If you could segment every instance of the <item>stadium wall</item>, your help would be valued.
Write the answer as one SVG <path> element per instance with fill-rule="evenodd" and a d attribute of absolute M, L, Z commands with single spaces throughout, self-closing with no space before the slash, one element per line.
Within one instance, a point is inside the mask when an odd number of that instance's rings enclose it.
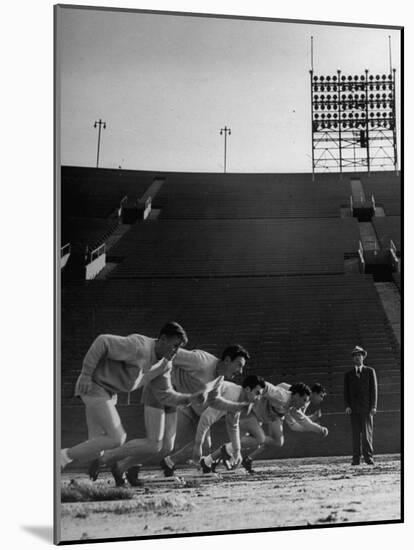
<path fill-rule="evenodd" d="M 309 433 L 293 433 L 285 424 L 285 445 L 277 452 L 265 452 L 261 458 L 285 458 L 327 456 L 351 456 L 351 431 L 349 418 L 343 413 L 329 413 L 321 418 L 321 424 L 328 428 L 329 434 L 327 438 L 323 438 L 317 434 Z M 393 453 L 400 453 L 401 441 L 400 427 L 401 420 L 399 411 L 379 411 L 374 420 L 374 449 L 376 454 Z M 64 406 L 62 412 L 62 444 L 63 448 L 72 446 L 87 439 L 86 421 L 83 407 L 75 406 Z M 128 439 L 145 437 L 143 407 L 139 405 L 133 406 L 118 406 L 124 427 L 128 435 Z M 218 446 L 227 440 L 225 425 L 223 419 L 212 428 L 213 446 Z M 81 463 L 76 463 L 75 468 L 82 467 Z"/>

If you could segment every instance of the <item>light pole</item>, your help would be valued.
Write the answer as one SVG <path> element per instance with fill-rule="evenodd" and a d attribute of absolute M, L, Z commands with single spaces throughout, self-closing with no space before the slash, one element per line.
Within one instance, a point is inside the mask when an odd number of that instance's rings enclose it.
<path fill-rule="evenodd" d="M 220 129 L 220 135 L 223 135 L 224 132 L 224 173 L 226 173 L 226 169 L 227 149 L 227 134 L 230 135 L 231 135 L 231 129 L 225 126 L 224 128 Z"/>
<path fill-rule="evenodd" d="M 97 155 L 97 159 L 96 166 L 98 169 L 99 159 L 100 146 L 101 132 L 101 127 L 103 127 L 103 129 L 106 129 L 106 122 L 105 122 L 100 119 L 98 120 L 100 121 L 95 121 L 94 125 L 94 129 L 98 127 L 98 136 Z"/>

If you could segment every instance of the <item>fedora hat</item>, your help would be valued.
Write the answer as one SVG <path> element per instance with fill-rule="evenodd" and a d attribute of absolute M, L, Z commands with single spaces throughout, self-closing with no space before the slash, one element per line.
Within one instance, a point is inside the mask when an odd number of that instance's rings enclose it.
<path fill-rule="evenodd" d="M 362 354 L 364 357 L 364 359 L 367 355 L 367 351 L 363 349 L 363 348 L 359 346 L 355 346 L 353 350 L 352 351 L 352 355 L 357 354 Z"/>

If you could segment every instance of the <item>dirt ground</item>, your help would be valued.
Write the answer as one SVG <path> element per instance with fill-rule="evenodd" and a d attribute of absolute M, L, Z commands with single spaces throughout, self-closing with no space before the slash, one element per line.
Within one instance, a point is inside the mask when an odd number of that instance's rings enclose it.
<path fill-rule="evenodd" d="M 255 464 L 256 473 L 251 475 L 241 469 L 231 473 L 219 468 L 217 474 L 202 475 L 193 468 L 178 469 L 176 478 L 165 479 L 157 469 L 145 469 L 140 476 L 144 480 L 143 488 L 133 488 L 133 500 L 61 504 L 61 541 L 67 541 L 125 537 L 228 531 L 313 525 L 343 524 L 376 521 L 400 520 L 401 496 L 400 455 L 385 455 L 376 457 L 376 466 L 351 466 L 349 457 L 337 457 L 260 461 Z M 86 474 L 63 474 L 62 484 L 67 485 L 72 480 L 78 483 L 89 483 Z M 94 484 L 113 484 L 110 474 L 104 473 Z"/>

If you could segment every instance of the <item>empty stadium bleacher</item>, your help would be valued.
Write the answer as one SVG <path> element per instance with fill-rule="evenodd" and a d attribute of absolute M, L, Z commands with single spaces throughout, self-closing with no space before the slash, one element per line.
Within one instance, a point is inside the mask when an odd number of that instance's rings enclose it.
<path fill-rule="evenodd" d="M 62 227 L 61 231 L 62 237 L 62 242 L 69 242 L 83 248 L 87 246 L 92 250 L 102 244 L 114 231 L 118 225 L 118 220 L 95 218 L 67 217 L 62 220 Z"/>
<path fill-rule="evenodd" d="M 393 280 L 397 287 L 400 292 L 401 292 L 401 274 L 399 273 L 393 273 Z"/>
<path fill-rule="evenodd" d="M 162 208 L 161 218 L 172 219 L 232 218 L 339 217 L 341 205 L 348 204 L 350 194 L 349 177 L 361 178 L 367 197 L 374 193 L 376 202 L 384 205 L 387 215 L 400 215 L 400 178 L 392 172 L 374 172 L 367 176 L 366 172 L 339 175 L 331 173 L 316 174 L 313 180 L 311 174 L 234 174 L 188 173 L 103 169 L 66 166 L 62 168 L 62 208 L 65 215 L 105 217 L 118 206 L 123 196 L 141 197 L 156 179 L 165 183 L 155 197 L 154 208 Z"/>
<path fill-rule="evenodd" d="M 161 219 L 212 219 L 309 218 L 340 217 L 340 205 L 348 202 L 349 191 L 347 182 L 338 182 L 334 185 L 324 181 L 315 182 L 294 180 L 287 184 L 288 177 L 281 178 L 274 175 L 239 175 L 231 174 L 225 176 L 217 175 L 213 178 L 189 176 L 183 178 L 169 177 L 155 200 L 156 206 L 161 209 Z"/>
<path fill-rule="evenodd" d="M 176 319 L 188 329 L 191 348 L 201 348 L 217 354 L 227 345 L 233 342 L 243 343 L 252 354 L 250 369 L 273 382 L 283 379 L 313 381 L 317 379 L 326 385 L 331 393 L 340 394 L 344 371 L 350 367 L 350 351 L 357 341 L 369 350 L 369 360 L 377 370 L 382 391 L 381 399 L 385 405 L 387 391 L 399 389 L 399 372 L 398 346 L 389 326 L 371 276 L 345 275 L 327 276 L 259 278 L 188 279 L 184 283 L 180 280 L 96 281 L 91 285 L 72 285 L 66 288 L 62 296 L 63 319 L 62 332 L 62 365 L 72 384 L 82 358 L 94 337 L 100 333 L 126 334 L 136 332 L 156 335 L 161 325 L 168 319 Z M 333 408 L 342 407 L 342 399 Z"/>
<path fill-rule="evenodd" d="M 387 216 L 385 217 L 377 218 L 373 218 L 372 221 L 381 247 L 385 249 L 389 249 L 391 240 L 393 241 L 399 254 L 401 251 L 401 216 Z"/>
<path fill-rule="evenodd" d="M 148 173 L 137 175 L 134 171 L 72 167 L 62 167 L 61 180 L 61 192 L 62 216 L 68 216 L 106 218 L 118 208 L 121 200 L 126 194 L 135 199 L 141 197 L 152 181 L 152 174 Z"/>
<path fill-rule="evenodd" d="M 66 192 L 70 194 L 95 196 L 116 197 L 121 193 L 121 195 L 131 194 L 135 196 L 141 196 L 154 179 L 155 172 L 148 172 L 128 170 L 78 167 L 74 166 L 62 166 L 61 181 L 62 192 Z"/>
<path fill-rule="evenodd" d="M 401 216 L 401 180 L 399 175 L 394 172 L 377 172 L 368 177 L 365 173 L 361 177 L 365 191 L 366 197 L 374 195 L 376 204 L 380 204 L 382 205 L 387 216 Z"/>
<path fill-rule="evenodd" d="M 286 452 L 292 456 L 346 453 L 350 438 L 343 413 L 343 375 L 351 366 L 350 350 L 358 343 L 368 350 L 367 364 L 376 368 L 379 384 L 378 438 L 387 452 L 398 451 L 398 428 L 401 390 L 399 346 L 383 307 L 372 276 L 344 273 L 344 259 L 357 256 L 360 233 L 357 219 L 341 216 L 341 206 L 348 204 L 350 192 L 349 176 L 334 174 L 317 174 L 313 182 L 311 174 L 206 174 L 112 170 L 64 167 L 62 174 L 63 225 L 82 238 L 99 243 L 118 221 L 110 216 L 123 196 L 140 197 L 154 189 L 153 207 L 161 210 L 158 219 L 124 226 L 106 258 L 118 266 L 107 272 L 105 280 L 82 281 L 64 280 L 61 299 L 62 438 L 68 442 L 85 435 L 85 426 L 73 429 L 73 419 L 81 418 L 80 402 L 73 398 L 73 388 L 84 355 L 94 338 L 101 333 L 127 334 L 135 332 L 156 336 L 161 325 L 171 318 L 181 322 L 189 333 L 189 348 L 201 348 L 218 355 L 226 345 L 235 342 L 245 345 L 251 354 L 248 371 L 261 374 L 271 382 L 318 381 L 326 386 L 329 394 L 324 404 L 332 436 L 322 443 L 304 439 L 297 448 L 294 437 Z M 372 220 L 381 245 L 392 238 L 398 249 L 400 245 L 399 190 L 399 178 L 392 174 L 355 174 L 363 183 L 366 194 L 374 193 L 376 202 L 383 204 L 387 217 Z M 121 414 L 131 435 L 143 434 L 136 415 L 141 415 L 140 392 L 120 396 Z M 400 284 L 399 274 L 393 274 L 396 285 Z M 80 216 L 84 199 L 87 212 Z"/>
<path fill-rule="evenodd" d="M 111 256 L 124 260 L 110 276 L 116 278 L 166 277 L 192 277 L 268 275 L 322 273 L 344 273 L 344 253 L 357 254 L 359 236 L 358 225 L 355 219 L 323 219 L 243 220 L 159 221 L 136 225 L 112 248 Z"/>

